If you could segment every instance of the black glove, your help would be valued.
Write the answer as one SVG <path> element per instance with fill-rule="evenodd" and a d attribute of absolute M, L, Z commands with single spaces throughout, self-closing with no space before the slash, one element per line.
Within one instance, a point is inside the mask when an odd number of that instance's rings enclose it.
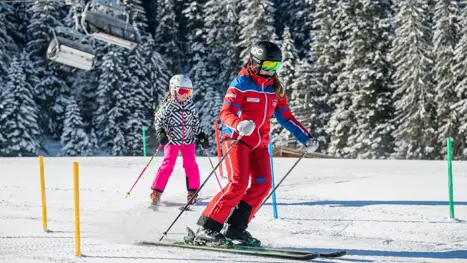
<path fill-rule="evenodd" d="M 197 137 L 198 141 L 204 149 L 208 149 L 210 145 L 209 143 L 208 136 L 203 132 L 202 132 L 197 135 Z"/>
<path fill-rule="evenodd" d="M 160 144 L 164 145 L 168 144 L 169 140 L 169 139 L 164 129 L 160 128 L 157 132 L 157 139 Z"/>

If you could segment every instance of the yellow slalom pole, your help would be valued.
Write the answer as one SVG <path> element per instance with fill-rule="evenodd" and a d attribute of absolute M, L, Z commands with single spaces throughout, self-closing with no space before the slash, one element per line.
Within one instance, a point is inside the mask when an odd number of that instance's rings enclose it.
<path fill-rule="evenodd" d="M 75 256 L 81 256 L 80 247 L 80 226 L 79 205 L 79 169 L 78 162 L 73 162 L 73 168 L 74 190 L 74 197 L 75 219 Z"/>
<path fill-rule="evenodd" d="M 40 182 L 41 193 L 42 205 L 42 222 L 43 230 L 47 232 L 49 231 L 47 225 L 47 216 L 46 199 L 45 184 L 44 171 L 44 167 L 43 156 L 39 156 L 39 162 Z"/>

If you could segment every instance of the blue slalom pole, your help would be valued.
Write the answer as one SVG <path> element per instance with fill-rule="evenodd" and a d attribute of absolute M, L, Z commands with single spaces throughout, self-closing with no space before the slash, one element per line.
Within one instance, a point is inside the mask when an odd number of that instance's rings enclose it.
<path fill-rule="evenodd" d="M 272 189 L 275 189 L 274 169 L 273 157 L 272 142 L 272 140 L 269 144 L 268 148 L 270 155 L 271 168 L 272 180 Z M 278 219 L 278 215 L 277 208 L 275 190 L 272 194 L 273 213 L 275 219 Z M 269 137 L 272 138 L 272 136 Z"/>

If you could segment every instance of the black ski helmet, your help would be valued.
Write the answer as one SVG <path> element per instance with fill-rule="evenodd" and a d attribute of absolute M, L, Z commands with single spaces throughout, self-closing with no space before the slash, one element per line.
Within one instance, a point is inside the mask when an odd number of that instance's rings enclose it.
<path fill-rule="evenodd" d="M 282 53 L 280 48 L 275 44 L 271 42 L 267 41 L 260 41 L 253 45 L 250 49 L 250 59 L 253 65 L 254 64 L 262 64 L 263 61 L 282 61 Z"/>

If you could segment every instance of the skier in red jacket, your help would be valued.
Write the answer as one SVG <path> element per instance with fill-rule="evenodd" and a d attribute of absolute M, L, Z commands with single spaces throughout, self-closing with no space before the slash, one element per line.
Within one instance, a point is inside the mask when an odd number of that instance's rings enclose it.
<path fill-rule="evenodd" d="M 318 143 L 302 125 L 293 116 L 276 73 L 280 66 L 282 58 L 281 51 L 277 45 L 267 41 L 261 41 L 250 48 L 250 58 L 238 75 L 231 83 L 226 93 L 223 106 L 220 112 L 220 118 L 224 125 L 223 148 L 225 152 L 240 135 L 240 140 L 233 148 L 225 159 L 229 182 L 211 201 L 203 212 L 197 223 L 200 227 L 196 233 L 195 242 L 221 246 L 225 245 L 227 240 L 231 240 L 250 245 L 260 245 L 260 241 L 246 231 L 248 224 L 265 198 L 269 193 L 272 183 L 270 161 L 270 156 L 267 148 L 270 140 L 270 119 L 274 114 L 279 123 L 294 135 L 298 141 L 305 145 L 307 151 L 312 152 L 318 148 Z M 225 223 L 227 224 L 225 230 L 221 233 Z"/>

